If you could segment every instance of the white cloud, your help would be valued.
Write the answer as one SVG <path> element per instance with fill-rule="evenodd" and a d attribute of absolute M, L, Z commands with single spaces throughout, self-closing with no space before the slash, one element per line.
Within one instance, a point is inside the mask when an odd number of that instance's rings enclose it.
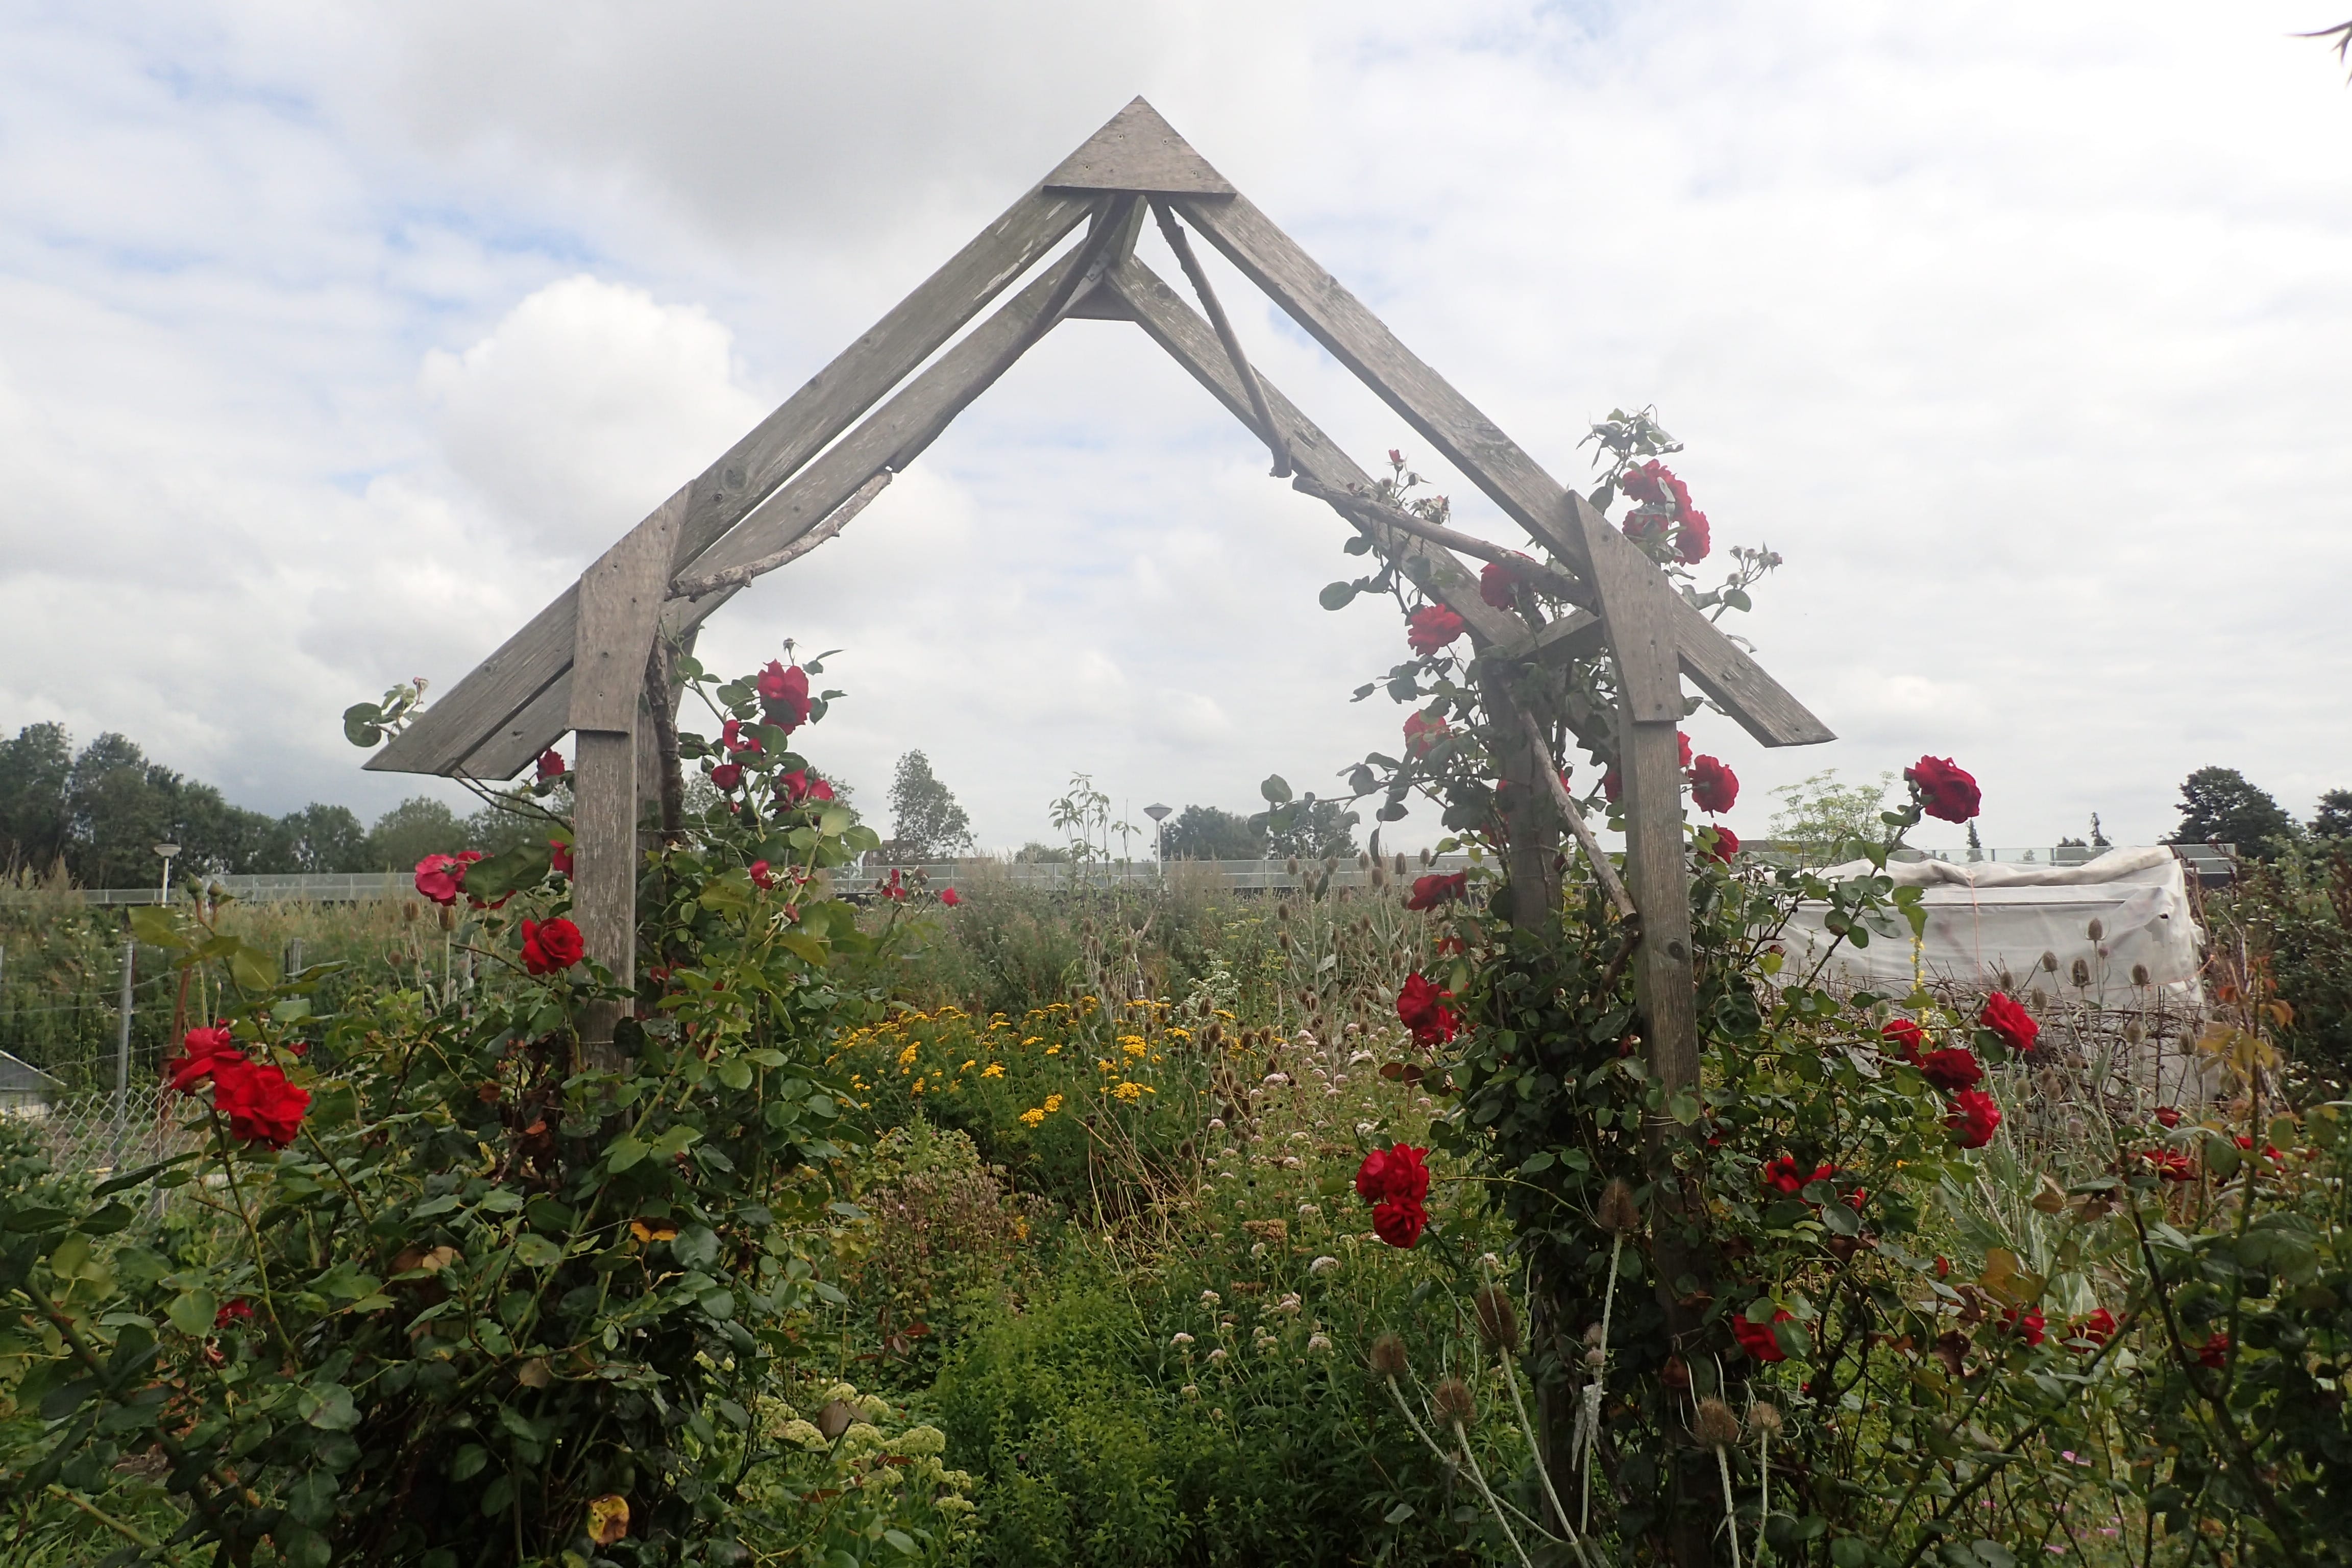
<path fill-rule="evenodd" d="M 274 810 L 319 795 L 381 805 L 413 784 L 352 773 L 333 712 L 409 673 L 452 680 L 646 510 L 693 475 L 1136 89 L 1563 479 L 1584 473 L 1576 434 L 1613 402 L 1654 400 L 1692 446 L 1685 468 L 1725 542 L 1766 539 L 1790 557 L 1749 626 L 1766 663 L 1848 738 L 1817 752 L 1766 753 L 1711 714 L 1692 727 L 1747 780 L 1742 831 L 1769 817 L 1769 786 L 1834 765 L 1847 778 L 1948 753 L 1986 778 L 1990 841 L 2042 843 L 2100 811 L 2118 837 L 2164 831 L 2177 780 L 2207 762 L 2239 765 L 2295 808 L 2352 776 L 2352 737 L 2310 710 L 2352 670 L 2352 633 L 2335 602 L 2352 549 L 2336 516 L 2352 466 L 2322 415 L 2352 390 L 2341 296 L 2352 218 L 2335 153 L 2351 106 L 2326 54 L 2284 34 L 2341 19 L 2307 3 L 1857 7 L 1847 0 L 1561 6 L 1525 0 L 1095 6 L 435 5 L 296 11 L 254 0 L 0 23 L 0 720 L 110 727 Z M 1313 592 L 1348 569 L 1329 516 L 1271 481 L 1249 437 L 1126 328 L 1076 323 L 1019 366 L 840 541 L 729 607 L 705 638 L 714 662 L 764 659 L 782 635 L 842 647 L 846 701 L 821 740 L 876 800 L 898 752 L 922 745 L 999 844 L 1043 832 L 1043 803 L 1079 767 L 1119 795 L 1245 805 L 1268 771 L 1308 785 L 1395 732 L 1393 709 L 1344 699 L 1400 651 L 1379 611 L 1325 616 Z M 1216 260 L 1218 283 L 1267 374 L 1360 458 L 1422 443 Z M 1465 525 L 1509 531 L 1455 478 Z"/>

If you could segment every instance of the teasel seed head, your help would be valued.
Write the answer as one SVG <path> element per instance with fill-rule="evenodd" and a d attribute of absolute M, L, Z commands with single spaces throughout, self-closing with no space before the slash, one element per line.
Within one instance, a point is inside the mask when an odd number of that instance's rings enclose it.
<path fill-rule="evenodd" d="M 2072 963 L 2070 970 L 2070 979 L 2073 984 L 2078 987 L 2086 987 L 2092 983 L 2091 968 L 2086 959 L 2078 956 Z"/>
<path fill-rule="evenodd" d="M 2013 993 L 2015 989 L 2015 983 L 2012 973 L 2004 965 L 1999 972 L 1998 976 L 2000 989 L 2005 993 Z"/>
<path fill-rule="evenodd" d="M 2137 987 L 2147 987 L 2151 982 L 2150 973 L 2145 963 L 2137 963 L 2133 966 L 2131 973 L 2132 984 Z"/>
<path fill-rule="evenodd" d="M 1409 1375 L 1409 1361 L 1405 1347 L 1400 1336 L 1393 1332 L 1383 1332 L 1373 1341 L 1369 1356 L 1370 1366 L 1374 1375 L 1385 1379 L 1402 1381 Z"/>
<path fill-rule="evenodd" d="M 1783 1418 L 1777 1406 L 1768 1402 L 1759 1401 L 1751 1405 L 1748 1415 L 1748 1429 L 1766 1436 L 1779 1436 L 1782 1431 L 1784 1425 Z"/>
<path fill-rule="evenodd" d="M 2032 988 L 2028 994 L 2028 1000 L 2033 1008 L 2038 1011 L 2047 1006 L 2047 995 L 2042 988 L 2038 985 Z"/>
<path fill-rule="evenodd" d="M 1740 1438 L 1740 1426 L 1738 1419 L 1727 1403 L 1718 1397 L 1710 1396 L 1699 1402 L 1693 1429 L 1701 1446 L 1722 1450 L 1736 1446 Z"/>
<path fill-rule="evenodd" d="M 1475 1425 L 1476 1412 L 1475 1400 L 1467 1385 L 1461 1379 L 1449 1377 L 1439 1382 L 1432 1391 L 1432 1403 L 1438 1421 L 1445 1426 L 1466 1431 Z"/>
<path fill-rule="evenodd" d="M 2101 920 L 2095 917 L 2088 922 L 2086 932 L 2089 940 L 2095 944 L 2104 939 L 2104 925 Z"/>
<path fill-rule="evenodd" d="M 1403 853 L 1400 852 L 1394 856 L 1392 866 L 1394 875 L 1401 878 L 1406 876 L 1409 871 L 1407 858 Z"/>
<path fill-rule="evenodd" d="M 1473 1300 L 1478 1332 L 1489 1350 L 1507 1355 L 1517 1355 L 1519 1348 L 1519 1324 L 1516 1306 L 1507 1292 L 1499 1287 L 1490 1284 L 1478 1290 Z"/>
<path fill-rule="evenodd" d="M 1621 1236 L 1639 1229 L 1641 1222 L 1640 1212 L 1631 1186 L 1623 1178 L 1615 1178 L 1605 1186 L 1599 1203 L 1597 1219 L 1602 1229 L 1614 1236 Z"/>
<path fill-rule="evenodd" d="M 1389 875 L 1385 862 L 1375 862 L 1370 868 L 1370 883 L 1374 889 L 1382 889 L 1388 885 Z"/>
<path fill-rule="evenodd" d="M 1360 869 L 1370 869 L 1373 863 L 1369 852 L 1360 851 L 1357 858 Z"/>
<path fill-rule="evenodd" d="M 1301 863 L 1297 856 L 1294 855 L 1287 858 L 1286 861 L 1286 873 L 1294 878 L 1297 877 L 1301 870 Z"/>
<path fill-rule="evenodd" d="M 1287 922 L 1291 917 L 1291 911 L 1286 900 L 1277 900 L 1275 911 L 1277 922 Z"/>
<path fill-rule="evenodd" d="M 2045 972 L 2054 973 L 2058 968 L 2058 961 L 2054 952 L 2045 951 L 2040 961 L 2042 969 Z"/>

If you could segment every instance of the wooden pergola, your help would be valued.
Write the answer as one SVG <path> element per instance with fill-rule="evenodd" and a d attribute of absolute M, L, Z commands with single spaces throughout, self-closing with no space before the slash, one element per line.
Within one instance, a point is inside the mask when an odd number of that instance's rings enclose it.
<path fill-rule="evenodd" d="M 766 419 L 620 540 L 567 589 L 370 760 L 370 769 L 509 779 L 569 731 L 576 739 L 573 902 L 589 952 L 625 984 L 633 981 L 639 819 L 659 787 L 647 739 L 675 691 L 646 678 L 657 638 L 673 647 L 753 578 L 829 538 L 1048 331 L 1067 318 L 1134 321 L 1268 446 L 1275 476 L 1328 503 L 1469 625 L 1490 712 L 1519 729 L 1497 760 L 1513 798 L 1513 887 L 1559 891 L 1552 859 L 1563 826 L 1576 833 L 1621 909 L 1641 920 L 1635 966 L 1653 1071 L 1670 1085 L 1696 1082 L 1698 1067 L 1678 743 L 1685 678 L 1768 747 L 1828 742 L 1832 733 L 1679 593 L 1663 571 L 1580 496 L 1554 480 L 1137 98 Z M 1457 552 L 1493 558 L 1496 548 L 1376 500 L 1370 477 L 1255 370 L 1189 244 L 1189 224 L 1361 380 L 1559 563 L 1557 583 L 1580 609 L 1539 626 L 1485 602 Z M 1520 704 L 1505 673 L 1602 653 L 1616 665 L 1628 897 L 1559 784 L 1542 714 Z M 1164 232 L 1199 301 L 1197 310 L 1133 251 L 1148 210 Z M 974 316 L 1026 277 L 1009 300 L 948 347 Z"/>

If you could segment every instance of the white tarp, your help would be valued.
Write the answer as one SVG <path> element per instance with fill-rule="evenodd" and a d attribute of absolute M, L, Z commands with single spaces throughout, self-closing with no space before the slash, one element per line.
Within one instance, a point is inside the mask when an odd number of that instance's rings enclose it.
<path fill-rule="evenodd" d="M 2199 1006 L 2201 931 L 2196 924 L 2181 862 L 2166 847 L 2116 849 L 2079 866 L 2034 866 L 2009 863 L 1958 864 L 1932 860 L 1890 864 L 1886 873 L 1897 886 L 1923 887 L 1927 915 L 1920 957 L 1928 979 L 1950 981 L 1970 990 L 1996 989 L 2005 970 L 2019 993 L 2038 986 L 2064 1000 L 2095 1000 L 2109 1007 L 2157 1005 Z M 1915 960 L 1907 926 L 1897 917 L 1893 936 L 1874 933 L 1865 950 L 1840 944 L 1830 963 L 1849 983 L 1882 992 L 1908 991 Z M 1826 905 L 1801 905 L 1787 932 L 1790 964 L 1782 973 L 1805 973 L 1832 940 L 1822 926 Z M 1832 880 L 1868 874 L 1869 862 L 1854 861 L 1822 872 Z M 2040 971 L 2044 953 L 2056 955 L 2056 973 Z M 2075 961 L 2082 961 L 2089 984 L 2076 984 Z M 2095 918 L 2103 929 L 2096 943 L 2087 932 Z"/>

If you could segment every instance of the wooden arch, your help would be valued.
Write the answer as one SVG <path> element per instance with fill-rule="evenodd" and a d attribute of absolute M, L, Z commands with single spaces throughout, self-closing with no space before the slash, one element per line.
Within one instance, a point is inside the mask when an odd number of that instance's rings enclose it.
<path fill-rule="evenodd" d="M 683 638 L 753 576 L 831 535 L 1049 330 L 1068 317 L 1134 321 L 1269 446 L 1276 475 L 1328 501 L 1383 548 L 1418 559 L 1427 590 L 1464 618 L 1488 668 L 1612 652 L 1622 698 L 1618 744 L 1628 832 L 1627 879 L 1643 931 L 1636 963 L 1654 1069 L 1671 1084 L 1697 1079 L 1678 742 L 1685 677 L 1766 746 L 1824 742 L 1832 733 L 1676 591 L 1659 567 L 1580 497 L 1557 481 L 1390 331 L 1138 98 L 703 473 L 679 489 L 369 762 L 370 769 L 509 779 L 568 731 L 577 733 L 574 908 L 591 955 L 632 980 L 639 803 L 651 794 L 637 741 L 647 728 L 645 671 L 656 635 Z M 1491 553 L 1494 548 L 1376 503 L 1369 476 L 1252 367 L 1187 240 L 1189 223 L 1559 562 L 1577 612 L 1538 629 L 1486 602 L 1455 552 Z M 1526 749 L 1502 764 L 1528 802 L 1549 788 L 1559 820 L 1515 839 L 1514 872 L 1556 887 L 1549 864 L 1562 824 L 1580 829 L 1531 713 Z M 1148 208 L 1161 225 L 1201 302 L 1197 311 L 1133 253 Z M 976 328 L 931 358 L 994 299 L 1034 271 L 1035 276 Z M 1491 680 L 1502 717 L 1517 710 Z M 1047 260 L 1082 224 L 1083 237 Z"/>

